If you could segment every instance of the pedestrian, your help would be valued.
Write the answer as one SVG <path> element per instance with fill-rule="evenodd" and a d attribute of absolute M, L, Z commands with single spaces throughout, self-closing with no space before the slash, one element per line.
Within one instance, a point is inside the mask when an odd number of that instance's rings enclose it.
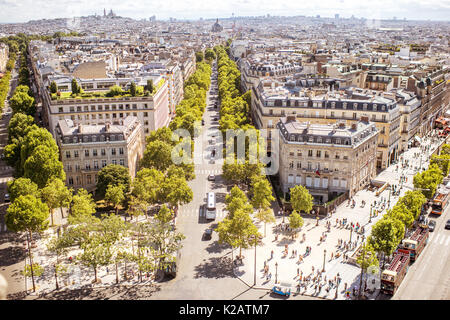
<path fill-rule="evenodd" d="M 333 260 L 333 251 L 331 254 L 331 259 L 329 260 Z"/>
<path fill-rule="evenodd" d="M 273 256 L 274 252 L 275 251 L 271 250 L 271 259 L 273 259 Z"/>
<path fill-rule="evenodd" d="M 298 267 L 297 270 L 297 276 L 299 276 L 300 271 Z"/>

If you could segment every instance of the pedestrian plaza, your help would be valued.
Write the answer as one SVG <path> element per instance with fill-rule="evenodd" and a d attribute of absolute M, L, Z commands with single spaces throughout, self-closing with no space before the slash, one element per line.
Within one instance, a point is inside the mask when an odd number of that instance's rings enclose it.
<path fill-rule="evenodd" d="M 256 247 L 256 285 L 255 282 L 255 248 L 243 249 L 243 262 L 235 267 L 235 274 L 248 284 L 257 287 L 270 289 L 275 285 L 275 281 L 291 285 L 291 292 L 328 299 L 352 299 L 351 291 L 359 289 L 361 269 L 355 264 L 351 264 L 344 256 L 351 257 L 362 243 L 364 238 L 370 235 L 371 227 L 386 213 L 386 209 L 393 207 L 399 199 L 409 190 L 413 190 L 413 176 L 418 172 L 420 167 L 427 169 L 431 153 L 442 143 L 442 139 L 425 138 L 420 147 L 413 147 L 401 154 L 399 162 L 390 166 L 379 174 L 375 180 L 402 187 L 399 196 L 393 196 L 387 188 L 376 197 L 376 191 L 361 190 L 353 198 L 357 204 L 352 209 L 347 200 L 336 208 L 336 212 L 330 216 L 320 219 L 318 225 L 315 216 L 304 216 L 304 225 L 294 240 L 290 233 L 281 231 L 278 226 L 288 223 L 288 217 L 276 216 L 276 224 L 266 226 L 266 235 L 262 240 L 262 244 Z M 380 273 L 368 276 L 366 298 L 373 299 L 378 295 Z M 376 207 L 380 213 L 370 219 L 371 204 L 381 201 L 386 201 L 385 208 L 380 212 L 381 207 Z M 364 233 L 358 233 L 354 230 L 350 231 L 349 224 L 358 224 L 364 228 Z M 305 255 L 307 247 L 311 247 L 311 252 L 299 262 L 299 254 Z M 338 241 L 352 244 L 346 249 L 338 246 Z M 264 225 L 256 222 L 261 234 L 264 234 Z M 336 220 L 341 221 L 347 219 L 347 228 L 340 223 L 336 224 Z M 402 168 L 402 162 L 408 161 L 409 165 Z M 309 276 L 311 280 L 306 284 L 304 278 Z M 326 237 L 324 241 L 319 241 L 325 233 Z M 403 175 L 405 182 L 399 182 Z M 301 284 L 299 292 L 296 287 Z M 362 208 L 362 200 L 366 202 Z M 329 233 L 327 225 L 331 225 Z M 275 213 L 279 208 L 275 207 Z M 305 233 L 305 241 L 302 240 Z M 320 281 L 317 275 L 321 275 Z M 347 290 L 350 294 L 347 298 Z"/>

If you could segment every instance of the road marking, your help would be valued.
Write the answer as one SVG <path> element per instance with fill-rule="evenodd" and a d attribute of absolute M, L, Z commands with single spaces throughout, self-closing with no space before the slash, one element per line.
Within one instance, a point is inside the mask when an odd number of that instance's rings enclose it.
<path fill-rule="evenodd" d="M 441 240 L 439 244 L 442 245 L 445 239 L 445 236 L 443 235 Z"/>
<path fill-rule="evenodd" d="M 437 244 L 439 240 L 438 239 L 440 238 L 440 234 L 436 234 L 432 241 L 433 241 L 433 243 Z"/>
<path fill-rule="evenodd" d="M 445 246 L 447 246 L 449 244 L 450 238 L 448 235 L 447 237 L 447 241 L 446 239 Z"/>

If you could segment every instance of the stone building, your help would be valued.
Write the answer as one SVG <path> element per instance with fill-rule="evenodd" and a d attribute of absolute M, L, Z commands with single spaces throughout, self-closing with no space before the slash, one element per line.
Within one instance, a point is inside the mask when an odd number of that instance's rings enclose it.
<path fill-rule="evenodd" d="M 118 125 L 112 125 L 108 123 L 101 125 L 87 125 L 81 124 L 75 125 L 70 119 L 59 120 L 56 129 L 56 139 L 60 152 L 62 161 L 66 175 L 66 184 L 75 189 L 83 188 L 91 192 L 96 189 L 97 179 L 98 172 L 104 167 L 109 164 L 115 164 L 127 167 L 132 178 L 134 177 L 138 169 L 139 160 L 142 158 L 144 150 L 142 126 L 136 117 L 132 116 L 128 116 Z"/>
<path fill-rule="evenodd" d="M 283 192 L 288 193 L 289 189 L 297 185 L 302 185 L 307 188 L 318 204 L 325 203 L 345 192 L 349 192 L 350 197 L 369 184 L 376 175 L 377 140 L 379 133 L 374 122 L 369 122 L 368 117 L 364 117 L 348 126 L 342 122 L 334 124 L 314 124 L 307 122 L 298 122 L 294 116 L 281 117 L 277 125 L 277 129 L 279 136 L 279 180 Z"/>

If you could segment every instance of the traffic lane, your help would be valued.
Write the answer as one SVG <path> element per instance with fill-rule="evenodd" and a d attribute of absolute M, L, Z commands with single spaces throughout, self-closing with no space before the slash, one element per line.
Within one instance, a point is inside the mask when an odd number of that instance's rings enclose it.
<path fill-rule="evenodd" d="M 443 216 L 428 218 L 436 220 L 436 224 L 435 231 L 430 233 L 428 242 L 418 259 L 409 269 L 403 281 L 393 299 L 395 300 L 416 299 L 438 299 L 443 295 L 445 296 L 450 284 L 450 274 L 449 270 L 450 262 L 449 250 L 447 249 L 446 242 L 435 242 L 435 238 L 442 239 L 449 236 L 448 230 L 444 230 L 445 222 L 450 215 L 450 206 L 445 209 Z"/>

